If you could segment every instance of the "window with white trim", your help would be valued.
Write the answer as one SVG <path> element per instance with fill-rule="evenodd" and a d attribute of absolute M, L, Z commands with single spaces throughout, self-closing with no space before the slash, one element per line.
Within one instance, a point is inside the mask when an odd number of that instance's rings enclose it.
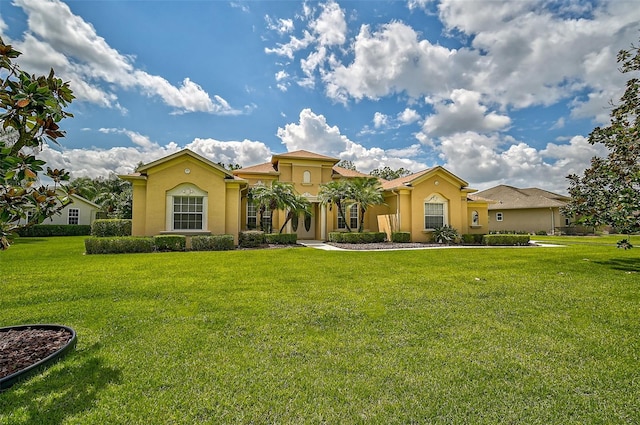
<path fill-rule="evenodd" d="M 303 173 L 303 182 L 304 184 L 308 184 L 311 183 L 311 175 L 310 171 L 306 170 Z"/>
<path fill-rule="evenodd" d="M 347 208 L 346 207 L 345 215 L 351 229 L 357 229 L 359 224 L 359 208 L 358 204 L 354 204 Z M 337 229 L 346 229 L 346 224 L 344 219 L 338 213 L 338 218 Z"/>
<path fill-rule="evenodd" d="M 203 230 L 203 197 L 197 196 L 173 196 L 173 230 Z"/>
<path fill-rule="evenodd" d="M 357 204 L 352 204 L 349 210 L 349 224 L 352 230 L 353 229 L 358 229 L 359 227 L 359 205 Z"/>
<path fill-rule="evenodd" d="M 501 212 L 497 212 L 496 215 L 496 221 L 501 222 L 503 221 L 504 217 L 503 213 Z"/>
<path fill-rule="evenodd" d="M 424 229 L 429 230 L 441 227 L 448 224 L 448 200 L 436 194 L 435 194 L 425 200 L 424 205 Z"/>
<path fill-rule="evenodd" d="M 166 227 L 167 231 L 202 231 L 207 230 L 207 204 L 208 200 L 207 193 L 192 184 L 185 183 L 167 192 L 167 204 Z"/>
<path fill-rule="evenodd" d="M 251 202 L 247 202 L 247 228 L 250 229 L 256 229 L 257 227 L 257 210 L 255 205 Z"/>
<path fill-rule="evenodd" d="M 262 222 L 263 230 L 268 233 L 272 233 L 272 218 L 271 211 L 267 209 L 266 208 L 264 212 L 262 215 Z"/>
<path fill-rule="evenodd" d="M 71 225 L 78 225 L 79 223 L 79 209 L 75 208 L 69 208 L 68 211 L 68 224 Z"/>

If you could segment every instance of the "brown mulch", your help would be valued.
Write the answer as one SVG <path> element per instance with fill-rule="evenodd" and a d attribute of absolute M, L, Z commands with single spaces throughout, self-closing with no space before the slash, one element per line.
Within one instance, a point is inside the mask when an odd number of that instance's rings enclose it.
<path fill-rule="evenodd" d="M 35 329 L 27 328 L 18 330 L 14 329 L 6 331 L 0 332 L 0 378 L 3 378 L 26 368 L 32 365 L 54 353 L 63 347 L 71 340 L 72 334 L 68 331 L 62 328 L 58 330 L 44 329 Z"/>

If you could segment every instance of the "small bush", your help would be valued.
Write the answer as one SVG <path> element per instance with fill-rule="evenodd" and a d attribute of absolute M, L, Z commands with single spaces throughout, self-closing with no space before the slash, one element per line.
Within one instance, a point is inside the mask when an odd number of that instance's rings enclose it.
<path fill-rule="evenodd" d="M 253 248 L 258 247 L 266 243 L 265 240 L 265 236 L 264 232 L 260 231 L 247 231 L 243 232 L 240 232 L 239 237 L 239 246 L 242 248 Z"/>
<path fill-rule="evenodd" d="M 537 231 L 535 234 L 539 236 L 546 236 L 547 234 L 547 232 L 543 230 L 539 230 L 541 231 Z"/>
<path fill-rule="evenodd" d="M 272 244 L 276 244 L 289 245 L 297 243 L 297 234 L 293 233 L 273 233 L 269 234 L 265 234 L 265 239 L 266 243 Z"/>
<path fill-rule="evenodd" d="M 490 246 L 524 246 L 528 245 L 530 241 L 530 235 L 504 234 L 491 234 L 489 235 L 484 235 L 483 240 L 483 244 Z"/>
<path fill-rule="evenodd" d="M 397 243 L 407 243 L 411 241 L 411 233 L 409 232 L 392 232 L 391 237 L 391 241 Z"/>
<path fill-rule="evenodd" d="M 151 237 L 93 237 L 85 239 L 85 249 L 87 254 L 106 254 L 129 253 L 153 252 L 155 249 L 154 239 Z"/>
<path fill-rule="evenodd" d="M 437 243 L 442 244 L 448 244 L 455 243 L 459 240 L 459 235 L 456 229 L 448 225 L 445 225 L 441 227 L 435 228 L 433 234 L 433 238 Z"/>
<path fill-rule="evenodd" d="M 110 237 L 131 236 L 132 232 L 132 221 L 127 219 L 100 219 L 93 222 L 91 229 L 91 235 L 95 237 Z"/>
<path fill-rule="evenodd" d="M 463 244 L 475 245 L 479 245 L 482 244 L 484 234 L 463 234 L 462 236 L 462 240 Z"/>
<path fill-rule="evenodd" d="M 195 251 L 212 251 L 233 250 L 235 247 L 233 235 L 224 234 L 226 235 L 203 235 L 193 236 L 191 240 L 191 249 Z"/>
<path fill-rule="evenodd" d="M 340 243 L 365 244 L 363 243 L 377 243 L 384 242 L 386 237 L 386 233 L 382 232 L 329 232 L 329 242 Z"/>
<path fill-rule="evenodd" d="M 182 235 L 158 235 L 153 237 L 154 243 L 157 251 L 185 251 L 186 245 L 186 236 Z"/>
<path fill-rule="evenodd" d="M 18 230 L 17 234 L 22 237 L 38 237 L 61 236 L 86 236 L 90 235 L 91 229 L 91 225 L 35 225 L 33 226 L 25 227 Z"/>

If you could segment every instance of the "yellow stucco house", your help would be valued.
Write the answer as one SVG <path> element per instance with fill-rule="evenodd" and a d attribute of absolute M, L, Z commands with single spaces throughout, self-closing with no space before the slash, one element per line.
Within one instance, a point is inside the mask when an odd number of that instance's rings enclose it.
<path fill-rule="evenodd" d="M 289 233 L 296 233 L 299 240 L 327 240 L 329 232 L 342 231 L 347 227 L 339 218 L 337 212 L 320 203 L 318 196 L 321 184 L 334 180 L 370 176 L 337 166 L 338 159 L 303 150 L 276 155 L 268 162 L 235 170 L 230 172 L 212 161 L 186 149 L 140 167 L 136 173 L 119 176 L 133 184 L 133 234 L 150 236 L 164 233 L 193 234 L 233 234 L 237 241 L 239 231 L 257 228 L 257 209 L 247 200 L 248 190 L 256 184 L 269 184 L 274 181 L 292 183 L 297 191 L 311 202 L 311 215 L 300 219 L 298 226 L 290 222 L 284 230 Z M 439 166 L 391 181 L 381 180 L 386 204 L 370 207 L 364 217 L 364 231 L 409 231 L 413 242 L 426 242 L 430 240 L 433 228 L 447 224 L 453 227 L 460 233 L 488 233 L 488 201 L 473 196 L 474 189 L 467 188 L 468 183 Z M 361 219 L 356 205 L 346 211 L 350 228 L 358 228 Z M 271 220 L 273 229 L 278 229 L 285 220 L 285 211 L 275 211 Z"/>

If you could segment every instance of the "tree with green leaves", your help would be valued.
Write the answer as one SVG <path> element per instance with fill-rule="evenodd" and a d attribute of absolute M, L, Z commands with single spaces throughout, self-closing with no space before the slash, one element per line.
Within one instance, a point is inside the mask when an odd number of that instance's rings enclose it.
<path fill-rule="evenodd" d="M 83 177 L 75 178 L 69 182 L 69 186 L 79 195 L 99 205 L 104 216 L 111 218 L 130 219 L 132 216 L 132 187 L 131 183 L 119 178 L 115 173 L 111 173 L 107 178 L 101 177 L 95 178 Z"/>
<path fill-rule="evenodd" d="M 341 160 L 335 165 L 349 170 L 356 171 L 357 171 L 355 164 L 352 161 L 348 160 Z"/>
<path fill-rule="evenodd" d="M 392 180 L 412 174 L 412 172 L 404 168 L 400 168 L 396 170 L 394 170 L 387 166 L 373 170 L 369 173 L 373 176 L 387 180 Z"/>
<path fill-rule="evenodd" d="M 366 211 L 370 206 L 377 205 L 384 203 L 384 199 L 382 187 L 378 178 L 372 178 L 360 177 L 349 180 L 349 187 L 350 197 L 354 203 L 358 204 L 361 218 L 360 220 L 358 232 L 362 232 L 364 227 L 364 219 Z"/>
<path fill-rule="evenodd" d="M 336 206 L 338 215 L 344 222 L 348 233 L 352 230 L 346 218 L 346 208 L 349 204 L 349 198 L 350 194 L 349 185 L 347 180 L 342 179 L 340 180 L 334 180 L 320 185 L 319 189 L 318 196 L 322 205 L 328 206 L 330 211 L 331 211 L 334 205 Z"/>
<path fill-rule="evenodd" d="M 346 211 L 351 205 L 358 204 L 360 212 L 360 220 L 358 232 L 362 232 L 364 227 L 364 217 L 367 210 L 370 206 L 375 205 L 382 204 L 384 200 L 382 186 L 377 178 L 358 177 L 358 178 L 336 180 L 320 185 L 318 196 L 323 205 L 328 205 L 330 212 L 335 204 L 339 216 L 343 221 L 348 232 L 353 230 L 349 225 L 346 215 Z"/>
<path fill-rule="evenodd" d="M 269 211 L 272 218 L 274 210 L 280 210 L 288 212 L 285 219 L 279 231 L 281 234 L 288 223 L 295 214 L 305 213 L 309 213 L 310 202 L 303 196 L 298 194 L 295 190 L 294 185 L 290 183 L 274 181 L 268 186 L 264 184 L 258 184 L 250 189 L 248 197 L 250 201 L 255 205 L 258 212 L 258 218 L 261 231 L 271 232 L 271 229 L 267 229 L 264 223 L 265 212 Z"/>
<path fill-rule="evenodd" d="M 9 237 L 19 228 L 40 223 L 46 218 L 58 213 L 71 202 L 70 193 L 62 183 L 69 180 L 69 173 L 64 170 L 52 169 L 48 167 L 45 173 L 53 182 L 53 187 L 38 186 L 39 174 L 43 172 L 46 163 L 36 157 L 47 142 L 57 143 L 66 134 L 58 127 L 58 122 L 74 115 L 64 110 L 74 98 L 68 82 L 64 82 L 55 76 L 53 69 L 45 76 L 30 75 L 13 62 L 21 53 L 8 45 L 0 37 L 0 119 L 2 125 L 0 137 L 0 249 L 9 248 Z M 21 223 L 29 217 L 27 224 Z"/>
<path fill-rule="evenodd" d="M 607 127 L 596 127 L 590 134 L 588 139 L 590 144 L 602 143 L 609 151 L 607 158 L 594 157 L 591 161 L 591 166 L 585 170 L 582 176 L 574 174 L 567 177 L 570 181 L 569 193 L 572 199 L 563 210 L 564 215 L 576 217 L 578 223 L 595 227 L 607 224 L 620 232 L 628 235 L 640 231 L 640 80 L 637 75 L 640 70 L 640 48 L 632 45 L 630 49 L 620 51 L 617 58 L 622 73 L 633 73 L 634 77 L 627 81 L 625 91 L 618 105 L 613 107 L 610 115 L 611 121 Z M 618 247 L 626 249 L 633 248 L 628 238 L 618 241 Z"/>

